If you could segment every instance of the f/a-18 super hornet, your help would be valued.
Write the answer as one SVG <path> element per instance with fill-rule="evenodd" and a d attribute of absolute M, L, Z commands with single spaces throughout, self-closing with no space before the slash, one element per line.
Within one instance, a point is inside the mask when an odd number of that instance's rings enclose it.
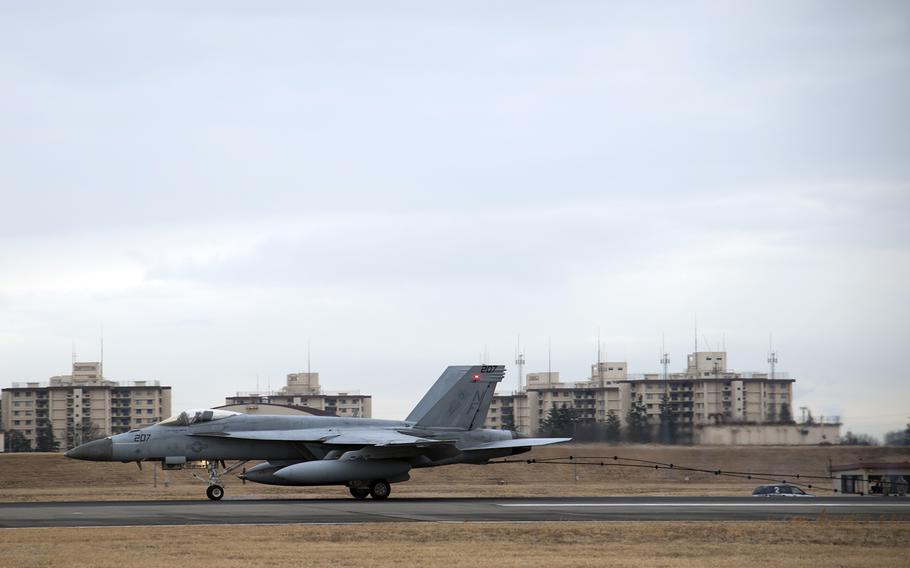
<path fill-rule="evenodd" d="M 523 438 L 512 431 L 482 428 L 496 385 L 504 376 L 504 365 L 449 366 L 404 421 L 322 416 L 248 415 L 222 410 L 189 410 L 154 425 L 86 443 L 66 452 L 67 457 L 84 460 L 134 462 L 159 461 L 164 469 L 179 469 L 204 462 L 208 472 L 207 496 L 214 501 L 225 495 L 221 478 L 252 460 L 263 461 L 242 473 L 241 479 L 262 484 L 303 486 L 345 485 L 356 499 L 386 499 L 391 491 L 391 483 L 408 481 L 410 469 L 463 463 L 484 464 L 490 459 L 523 453 L 535 446 L 564 442 L 570 438 Z M 228 468 L 225 462 L 237 460 Z"/>

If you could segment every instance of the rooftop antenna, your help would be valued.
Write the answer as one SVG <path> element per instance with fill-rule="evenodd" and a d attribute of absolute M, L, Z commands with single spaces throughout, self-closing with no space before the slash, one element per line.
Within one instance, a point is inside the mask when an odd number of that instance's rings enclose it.
<path fill-rule="evenodd" d="M 603 368 L 602 361 L 602 344 L 601 339 L 600 328 L 598 328 L 597 343 L 597 370 L 601 389 L 604 387 L 604 382 L 602 368 Z"/>
<path fill-rule="evenodd" d="M 697 338 L 698 340 L 697 323 L 697 313 L 695 316 L 694 338 L 695 340 L 695 351 L 694 355 L 695 363 L 695 374 L 697 378 L 699 376 L 698 359 L 698 343 Z"/>
<path fill-rule="evenodd" d="M 722 351 L 725 352 L 726 352 L 725 338 L 725 331 L 723 331 L 722 334 Z"/>
<path fill-rule="evenodd" d="M 769 355 L 767 361 L 770 366 L 770 376 L 771 380 L 775 380 L 776 367 L 777 362 L 778 364 L 778 358 L 776 353 L 773 349 L 773 334 L 769 332 Z"/>
<path fill-rule="evenodd" d="M 520 333 L 518 337 L 516 356 L 515 363 L 518 369 L 518 391 L 521 391 L 522 387 L 523 379 L 523 368 L 525 363 L 525 359 L 521 349 L 520 338 Z"/>
<path fill-rule="evenodd" d="M 75 342 L 73 339 L 72 343 L 71 356 L 71 363 L 72 367 L 75 367 L 75 364 L 77 356 L 76 351 Z"/>
<path fill-rule="evenodd" d="M 307 344 L 307 369 L 308 381 L 311 374 L 311 341 L 308 337 Z"/>
<path fill-rule="evenodd" d="M 548 382 L 552 381 L 551 358 L 551 339 L 552 338 L 548 337 Z"/>
<path fill-rule="evenodd" d="M 103 372 L 104 352 L 103 329 L 103 324 L 100 329 L 100 343 L 99 366 L 99 378 L 103 380 Z"/>
<path fill-rule="evenodd" d="M 664 389 L 664 393 L 666 397 L 669 391 L 668 374 L 668 366 L 670 362 L 669 356 L 666 350 L 665 345 L 665 336 L 662 332 L 661 353 L 661 357 L 660 361 L 662 365 L 663 373 Z"/>

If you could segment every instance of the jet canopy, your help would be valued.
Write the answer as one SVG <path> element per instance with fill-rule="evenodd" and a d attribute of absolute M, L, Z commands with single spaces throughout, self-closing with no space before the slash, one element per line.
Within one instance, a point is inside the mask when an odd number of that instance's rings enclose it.
<path fill-rule="evenodd" d="M 193 409 L 186 410 L 159 423 L 164 426 L 188 426 L 194 424 L 215 421 L 239 414 L 240 413 L 225 410 L 211 409 Z"/>

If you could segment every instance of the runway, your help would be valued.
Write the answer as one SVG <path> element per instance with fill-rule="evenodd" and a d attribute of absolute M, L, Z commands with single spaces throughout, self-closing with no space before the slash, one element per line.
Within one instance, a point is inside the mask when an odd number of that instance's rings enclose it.
<path fill-rule="evenodd" d="M 579 498 L 401 499 L 357 501 L 353 499 L 271 500 L 226 499 L 222 501 L 141 501 L 0 503 L 0 528 L 33 527 L 137 526 L 215 524 L 340 524 L 376 522 L 535 522 L 574 521 L 777 521 L 797 518 L 842 517 L 858 520 L 883 520 L 910 521 L 910 499 L 870 497 L 783 498 L 694 497 L 583 497 Z"/>

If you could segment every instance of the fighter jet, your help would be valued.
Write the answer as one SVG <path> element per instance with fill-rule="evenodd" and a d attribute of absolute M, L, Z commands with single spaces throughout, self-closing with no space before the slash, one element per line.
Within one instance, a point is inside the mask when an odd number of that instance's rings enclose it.
<path fill-rule="evenodd" d="M 344 485 L 355 499 L 385 499 L 391 494 L 391 483 L 408 481 L 410 469 L 463 463 L 484 464 L 493 459 L 528 452 L 532 447 L 567 441 L 571 438 L 523 438 L 512 431 L 482 428 L 497 383 L 502 380 L 506 369 L 500 365 L 449 366 L 404 421 L 322 416 L 248 415 L 222 410 L 188 410 L 154 425 L 86 443 L 66 452 L 67 457 L 81 460 L 134 462 L 157 461 L 166 469 L 178 469 L 203 464 L 208 473 L 207 496 L 214 501 L 223 498 L 224 488 L 221 478 L 253 460 L 262 462 L 243 472 L 241 479 L 262 484 L 303 486 Z M 238 462 L 228 467 L 226 461 Z"/>

